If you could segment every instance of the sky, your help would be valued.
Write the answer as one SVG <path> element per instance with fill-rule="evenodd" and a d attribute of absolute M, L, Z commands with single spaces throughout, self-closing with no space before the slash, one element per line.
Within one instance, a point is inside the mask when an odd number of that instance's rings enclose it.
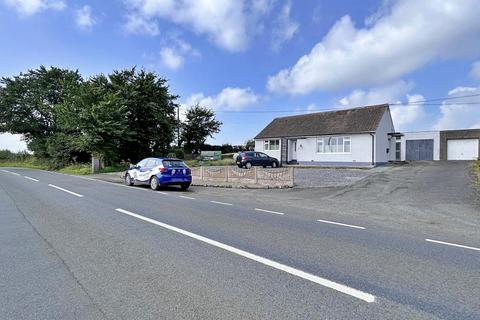
<path fill-rule="evenodd" d="M 182 111 L 197 103 L 213 109 L 223 124 L 221 132 L 208 141 L 213 144 L 241 144 L 261 131 L 273 118 L 295 114 L 384 103 L 390 103 L 396 131 L 419 131 L 468 128 L 480 128 L 480 13 L 478 0 L 339 0 L 335 1 L 319 0 L 105 0 L 0 0 L 0 77 L 9 77 L 41 65 L 78 69 L 84 77 L 134 66 L 155 72 L 168 80 L 172 92 L 180 96 Z M 0 136 L 0 149 L 21 150 L 27 148 L 19 136 L 4 134 Z"/>

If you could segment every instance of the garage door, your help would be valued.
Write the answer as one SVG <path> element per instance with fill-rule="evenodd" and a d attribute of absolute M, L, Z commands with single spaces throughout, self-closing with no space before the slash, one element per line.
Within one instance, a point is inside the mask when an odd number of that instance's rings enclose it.
<path fill-rule="evenodd" d="M 479 155 L 479 139 L 453 139 L 447 141 L 447 160 L 473 160 L 478 159 Z"/>
<path fill-rule="evenodd" d="M 433 160 L 433 146 L 434 144 L 433 139 L 426 139 L 424 140 L 406 140 L 406 160 L 414 161 L 425 160 Z"/>

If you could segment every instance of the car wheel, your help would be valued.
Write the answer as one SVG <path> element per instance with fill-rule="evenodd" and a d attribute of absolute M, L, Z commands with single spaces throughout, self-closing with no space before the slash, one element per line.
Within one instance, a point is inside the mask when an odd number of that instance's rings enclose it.
<path fill-rule="evenodd" d="M 272 168 L 276 168 L 278 166 L 277 162 L 273 162 L 272 164 Z"/>
<path fill-rule="evenodd" d="M 186 183 L 188 184 L 183 184 L 180 186 L 182 191 L 186 191 L 190 186 L 190 184 Z"/>
<path fill-rule="evenodd" d="M 238 165 L 238 168 L 243 168 L 243 166 L 242 165 Z"/>
<path fill-rule="evenodd" d="M 128 173 L 125 176 L 125 185 L 129 186 L 133 186 L 133 184 L 134 184 L 132 179 Z"/>
<path fill-rule="evenodd" d="M 156 176 L 152 176 L 150 180 L 150 186 L 152 190 L 158 190 L 159 186 L 159 182 L 157 177 Z"/>
<path fill-rule="evenodd" d="M 252 164 L 249 162 L 248 161 L 245 165 L 245 168 L 250 169 L 252 168 Z"/>

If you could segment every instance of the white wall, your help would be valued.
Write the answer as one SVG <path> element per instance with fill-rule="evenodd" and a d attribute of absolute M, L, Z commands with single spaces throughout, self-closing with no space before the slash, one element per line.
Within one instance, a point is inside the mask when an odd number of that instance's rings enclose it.
<path fill-rule="evenodd" d="M 377 130 L 375 134 L 375 163 L 385 163 L 391 160 L 395 160 L 395 138 L 392 138 L 387 134 L 395 132 L 395 131 L 390 112 L 387 108 L 380 122 Z M 387 149 L 390 151 L 387 154 Z"/>
<path fill-rule="evenodd" d="M 422 140 L 433 139 L 434 143 L 433 150 L 433 160 L 440 160 L 440 131 L 425 131 L 423 132 L 404 132 L 401 141 L 401 160 L 405 162 L 406 156 L 406 140 Z"/>
<path fill-rule="evenodd" d="M 282 146 L 282 141 L 280 138 L 280 145 L 279 150 L 264 150 L 264 145 L 266 140 L 276 140 L 274 139 L 263 139 L 261 140 L 255 140 L 255 151 L 262 152 L 263 152 L 271 157 L 273 157 L 281 161 L 281 156 L 280 158 Z"/>
<path fill-rule="evenodd" d="M 355 134 L 353 135 L 348 135 L 351 139 L 351 153 L 316 153 L 316 147 L 317 137 L 311 137 L 297 140 L 297 160 L 300 162 L 329 162 L 327 163 L 345 162 L 358 163 L 363 165 L 372 163 L 372 138 L 370 134 Z M 343 135 L 334 135 L 338 137 Z M 329 136 L 320 136 L 324 138 Z"/>

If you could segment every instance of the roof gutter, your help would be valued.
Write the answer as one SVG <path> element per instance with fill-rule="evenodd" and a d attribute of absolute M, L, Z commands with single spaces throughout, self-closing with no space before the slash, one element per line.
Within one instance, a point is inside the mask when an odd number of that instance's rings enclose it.
<path fill-rule="evenodd" d="M 374 133 L 370 133 L 370 134 L 372 138 L 372 147 L 371 162 L 372 166 L 375 166 L 375 135 Z"/>

